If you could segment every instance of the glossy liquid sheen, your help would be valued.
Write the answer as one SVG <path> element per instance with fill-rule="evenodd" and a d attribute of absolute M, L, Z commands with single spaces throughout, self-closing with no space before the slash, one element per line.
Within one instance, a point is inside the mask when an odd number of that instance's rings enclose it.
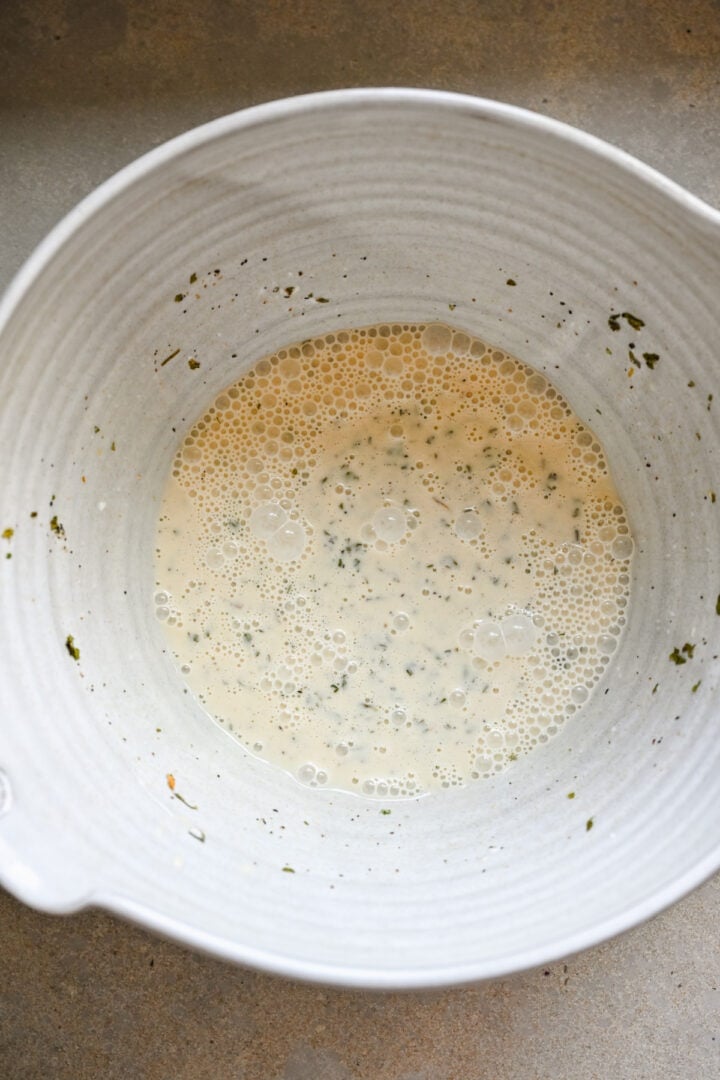
<path fill-rule="evenodd" d="M 404 797 L 470 783 L 498 772 L 553 734 L 587 701 L 615 652 L 626 618 L 633 544 L 625 511 L 612 482 L 602 446 L 543 375 L 504 353 L 447 326 L 401 324 L 331 333 L 268 356 L 214 401 L 181 443 L 168 481 L 158 525 L 156 611 L 184 677 L 207 711 L 237 737 L 247 750 L 291 772 L 301 783 L 343 789 L 374 797 Z"/>

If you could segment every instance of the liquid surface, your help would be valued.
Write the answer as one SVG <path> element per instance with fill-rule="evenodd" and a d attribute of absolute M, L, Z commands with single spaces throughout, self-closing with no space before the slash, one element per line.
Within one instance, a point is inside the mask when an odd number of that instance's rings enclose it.
<path fill-rule="evenodd" d="M 629 597 L 633 540 L 600 443 L 543 375 L 499 350 L 441 324 L 401 324 L 334 333 L 278 351 L 217 397 L 178 448 L 158 524 L 156 611 L 184 677 L 206 709 L 256 755 L 282 766 L 303 783 L 343 789 L 374 797 L 405 797 L 486 778 L 549 737 L 587 701 L 618 645 Z"/>

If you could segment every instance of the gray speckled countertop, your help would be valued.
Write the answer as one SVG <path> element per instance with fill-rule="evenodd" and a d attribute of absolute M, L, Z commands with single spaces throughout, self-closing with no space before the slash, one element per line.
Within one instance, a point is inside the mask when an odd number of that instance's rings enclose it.
<path fill-rule="evenodd" d="M 415 0 L 264 0 L 5 0 L 0 7 L 0 286 L 4 286 L 37 241 L 87 191 L 138 154 L 198 123 L 249 104 L 310 90 L 352 85 L 415 85 L 460 90 L 523 105 L 585 128 L 636 155 L 720 207 L 720 6 L 716 0 L 634 2 L 617 0 Z M 644 1080 L 720 1077 L 720 879 L 716 878 L 659 918 L 613 942 L 547 968 L 472 988 L 421 995 L 381 995 L 309 987 L 234 968 L 187 952 L 95 911 L 60 919 L 34 913 L 0 892 L 0 1075 L 10 1080 L 107 1078 L 207 1080 Z"/>

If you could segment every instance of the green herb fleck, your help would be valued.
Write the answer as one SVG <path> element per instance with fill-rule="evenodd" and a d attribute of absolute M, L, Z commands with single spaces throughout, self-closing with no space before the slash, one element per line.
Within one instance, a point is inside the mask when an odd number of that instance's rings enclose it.
<path fill-rule="evenodd" d="M 696 693 L 699 688 L 701 684 L 702 680 L 698 680 L 691 688 L 691 693 Z"/>
<path fill-rule="evenodd" d="M 328 298 L 324 297 L 317 297 L 316 296 L 315 301 L 320 304 L 325 304 L 330 302 Z"/>
<path fill-rule="evenodd" d="M 173 797 L 177 799 L 190 809 L 195 811 L 198 810 L 198 805 L 190 804 L 178 791 L 173 791 Z"/>
<path fill-rule="evenodd" d="M 695 645 L 688 642 L 685 642 L 680 650 L 677 645 L 669 655 L 669 659 L 677 665 L 685 664 L 688 658 L 692 659 L 694 655 Z"/>
<path fill-rule="evenodd" d="M 65 644 L 69 654 L 75 661 L 79 661 L 80 657 L 80 650 L 75 644 L 73 635 L 68 634 Z"/>
<path fill-rule="evenodd" d="M 506 285 L 512 287 L 517 285 L 515 284 L 517 284 L 515 280 L 511 278 L 507 278 Z"/>
<path fill-rule="evenodd" d="M 99 426 L 98 425 L 94 425 L 94 433 L 96 434 L 100 433 L 101 430 Z"/>
<path fill-rule="evenodd" d="M 609 316 L 608 325 L 612 331 L 619 331 L 620 327 L 620 318 L 624 318 L 632 329 L 638 331 L 642 329 L 645 325 L 644 321 L 635 315 L 629 312 L 624 312 L 620 313 L 614 313 Z"/>
<path fill-rule="evenodd" d="M 161 362 L 160 367 L 164 366 L 172 360 L 176 356 L 181 352 L 180 347 L 170 354 Z"/>
<path fill-rule="evenodd" d="M 197 370 L 202 365 L 194 358 L 190 358 L 188 361 L 188 367 L 192 370 Z"/>
<path fill-rule="evenodd" d="M 193 272 L 190 276 L 189 281 L 190 284 L 194 284 L 197 280 L 197 273 Z"/>
<path fill-rule="evenodd" d="M 114 440 L 113 440 L 110 447 L 111 451 L 115 452 L 116 450 L 116 444 Z"/>
<path fill-rule="evenodd" d="M 656 693 L 659 687 L 659 683 L 656 683 L 653 687 L 651 693 L 654 694 Z"/>
<path fill-rule="evenodd" d="M 331 688 L 335 694 L 342 688 L 343 690 L 347 685 L 348 681 L 348 677 L 347 673 L 343 673 L 339 682 L 331 684 Z"/>
<path fill-rule="evenodd" d="M 720 616 L 720 593 L 717 598 L 715 608 L 716 614 Z"/>
<path fill-rule="evenodd" d="M 642 355 L 648 368 L 654 369 L 659 359 L 659 355 L 655 353 L 644 352 Z"/>
<path fill-rule="evenodd" d="M 456 308 L 456 303 L 450 303 L 449 302 L 448 307 L 450 311 L 454 311 Z"/>
<path fill-rule="evenodd" d="M 30 518 L 32 519 L 37 518 L 38 514 L 37 511 L 32 511 L 30 514 Z"/>
<path fill-rule="evenodd" d="M 567 798 L 572 800 L 573 799 L 575 798 L 575 792 L 573 791 L 567 794 Z"/>
<path fill-rule="evenodd" d="M 283 872 L 288 873 L 294 874 L 296 872 L 293 868 L 288 865 L 284 865 L 282 869 Z"/>
<path fill-rule="evenodd" d="M 391 810 L 387 808 L 384 808 L 380 810 L 380 814 L 383 815 L 389 815 L 391 814 Z"/>
<path fill-rule="evenodd" d="M 50 528 L 58 537 L 62 537 L 66 536 L 64 527 L 59 521 L 57 515 L 54 515 L 50 521 Z"/>
<path fill-rule="evenodd" d="M 593 828 L 594 822 L 594 820 L 591 816 L 586 822 L 586 832 L 588 832 Z"/>
<path fill-rule="evenodd" d="M 185 297 L 186 294 L 182 293 L 179 293 L 175 295 L 174 300 L 176 303 L 182 302 Z"/>
<path fill-rule="evenodd" d="M 284 288 L 284 292 L 285 298 L 290 298 L 295 290 L 295 286 L 289 285 Z"/>
<path fill-rule="evenodd" d="M 7 540 L 11 540 L 14 534 L 14 529 L 10 527 L 3 529 L 2 538 Z"/>

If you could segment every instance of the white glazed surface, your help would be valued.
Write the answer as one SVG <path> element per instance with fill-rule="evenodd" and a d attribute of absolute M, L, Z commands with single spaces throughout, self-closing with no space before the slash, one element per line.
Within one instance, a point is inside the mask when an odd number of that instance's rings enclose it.
<path fill-rule="evenodd" d="M 296 976 L 367 986 L 437 985 L 505 973 L 593 943 L 655 912 L 720 866 L 720 752 L 713 732 L 720 577 L 714 488 L 718 437 L 714 408 L 720 216 L 620 152 L 549 120 L 486 101 L 420 91 L 347 91 L 278 103 L 219 120 L 148 155 L 89 197 L 43 244 L 11 287 L 0 313 L 1 528 L 15 529 L 2 562 L 2 703 L 0 881 L 26 902 L 57 912 L 97 903 L 218 954 Z M 486 785 L 378 812 L 377 804 L 307 790 L 241 753 L 182 691 L 151 610 L 154 529 L 164 479 L 179 438 L 210 398 L 262 354 L 305 335 L 386 319 L 449 320 L 546 371 L 605 446 L 637 540 L 633 606 L 621 650 L 593 703 L 551 743 Z M 608 316 L 630 310 L 646 322 L 641 332 L 610 331 Z M 628 378 L 630 341 L 661 361 Z M 193 272 L 208 285 L 199 302 L 174 302 Z M 284 299 L 287 283 L 330 299 L 326 305 Z M 668 654 L 686 642 L 696 643 L 694 657 L 677 667 Z M 173 774 L 191 810 L 166 787 L 166 773 Z M 69 633 L 81 650 L 77 664 L 64 646 Z M 57 537 L 48 525 L 55 513 L 67 535 Z"/>

